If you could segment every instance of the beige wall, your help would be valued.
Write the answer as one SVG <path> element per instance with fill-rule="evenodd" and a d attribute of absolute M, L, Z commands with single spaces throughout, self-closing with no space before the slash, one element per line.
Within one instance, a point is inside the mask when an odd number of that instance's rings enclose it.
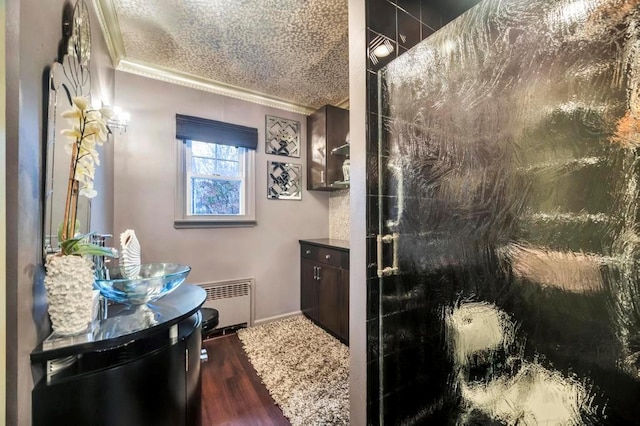
<path fill-rule="evenodd" d="M 5 48 L 5 0 L 0 1 L 0 195 L 0 238 L 0 423 L 6 418 L 6 200 L 4 196 L 6 192 L 6 157 L 5 153 L 6 141 L 6 97 Z"/>
<path fill-rule="evenodd" d="M 195 283 L 250 277 L 256 278 L 255 309 L 254 319 L 259 320 L 299 311 L 299 238 L 326 238 L 328 234 L 328 193 L 303 190 L 302 201 L 270 200 L 266 199 L 266 180 L 267 160 L 305 164 L 306 160 L 306 118 L 301 115 L 125 73 L 116 72 L 116 103 L 131 113 L 131 122 L 126 134 L 115 138 L 114 231 L 118 235 L 126 229 L 134 229 L 141 243 L 143 262 L 175 262 L 189 264 L 193 268 L 186 282 Z M 245 228 L 173 229 L 176 164 L 175 113 L 191 115 L 258 128 L 259 143 L 256 155 L 256 194 L 257 226 Z M 301 121 L 303 145 L 301 158 L 297 159 L 264 154 L 265 114 Z"/>
<path fill-rule="evenodd" d="M 33 383 L 29 359 L 29 354 L 40 338 L 44 337 L 47 327 L 46 306 L 42 281 L 43 275 L 41 247 L 42 187 L 42 161 L 43 107 L 43 76 L 45 70 L 57 55 L 61 31 L 63 0 L 41 2 L 34 0 L 7 0 L 7 40 L 6 44 L 7 100 L 7 186 L 6 190 L 7 218 L 7 424 L 30 425 L 30 393 Z"/>
<path fill-rule="evenodd" d="M 42 263 L 43 163 L 42 159 L 45 119 L 45 85 L 48 67 L 57 58 L 62 36 L 63 7 L 71 7 L 71 2 L 63 0 L 6 0 L 6 118 L 7 122 L 6 167 L 6 281 L 7 331 L 6 335 L 7 365 L 7 407 L 6 424 L 30 425 L 31 421 L 31 391 L 34 381 L 28 355 L 49 332 L 49 326 L 43 280 L 44 271 Z M 92 53 L 107 51 L 96 19 L 92 23 Z M 102 65 L 110 69 L 109 64 Z"/>
<path fill-rule="evenodd" d="M 350 149 L 351 167 L 350 208 L 350 374 L 350 416 L 351 424 L 358 426 L 367 424 L 366 411 L 366 303 L 367 299 L 366 290 L 366 167 L 366 90 L 365 82 L 366 75 L 366 41 L 365 0 L 349 0 L 349 42 L 350 122 L 350 133 L 351 145 Z"/>

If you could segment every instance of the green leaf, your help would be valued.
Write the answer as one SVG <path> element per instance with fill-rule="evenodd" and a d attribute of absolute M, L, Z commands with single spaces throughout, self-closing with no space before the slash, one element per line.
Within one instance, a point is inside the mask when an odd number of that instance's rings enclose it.
<path fill-rule="evenodd" d="M 64 226 L 64 222 L 65 221 L 61 222 L 58 228 L 58 234 L 57 232 L 58 240 L 59 245 L 62 241 L 62 237 Z"/>
<path fill-rule="evenodd" d="M 73 254 L 83 255 L 102 256 L 114 257 L 113 251 L 109 248 L 99 246 L 94 244 L 78 242 L 74 247 L 75 252 Z"/>

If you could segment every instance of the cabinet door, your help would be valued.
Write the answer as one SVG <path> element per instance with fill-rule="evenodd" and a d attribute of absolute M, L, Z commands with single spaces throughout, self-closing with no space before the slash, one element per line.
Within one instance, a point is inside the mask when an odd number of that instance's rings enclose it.
<path fill-rule="evenodd" d="M 301 312 L 313 320 L 319 321 L 319 314 L 318 310 L 319 296 L 318 292 L 319 284 L 318 280 L 315 280 L 317 264 L 307 259 L 301 259 L 301 297 L 300 302 Z"/>
<path fill-rule="evenodd" d="M 347 156 L 343 155 L 331 155 L 332 150 L 346 143 L 346 138 L 349 131 L 349 111 L 344 109 L 329 105 L 325 105 L 307 117 L 307 190 L 333 190 L 345 188 L 344 184 L 338 186 L 332 185 L 336 182 L 343 180 L 342 165 Z"/>
<path fill-rule="evenodd" d="M 340 309 L 339 305 L 341 281 L 341 270 L 330 266 L 321 266 L 319 273 L 320 277 L 319 284 L 319 318 L 322 325 L 337 335 L 339 335 L 340 323 L 339 319 L 340 315 Z"/>
<path fill-rule="evenodd" d="M 328 152 L 326 142 L 326 108 L 324 107 L 308 116 L 307 121 L 307 130 L 308 134 L 307 139 L 308 143 L 307 150 L 307 189 L 311 190 L 316 189 L 322 189 L 327 187 L 326 164 Z"/>
<path fill-rule="evenodd" d="M 328 153 L 326 160 L 326 177 L 329 186 L 337 181 L 342 181 L 344 178 L 342 167 L 344 161 L 346 157 L 342 155 L 331 155 L 332 150 L 346 143 L 347 134 L 349 133 L 349 111 L 334 106 L 328 105 L 326 110 L 327 118 L 326 117 L 327 124 L 326 149 Z"/>

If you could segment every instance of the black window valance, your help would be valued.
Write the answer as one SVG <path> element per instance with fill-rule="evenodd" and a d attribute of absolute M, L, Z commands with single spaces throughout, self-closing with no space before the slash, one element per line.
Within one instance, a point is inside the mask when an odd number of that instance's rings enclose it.
<path fill-rule="evenodd" d="M 254 128 L 202 118 L 178 114 L 176 114 L 176 138 L 184 140 L 192 140 L 246 148 L 256 150 L 258 141 L 258 130 Z"/>

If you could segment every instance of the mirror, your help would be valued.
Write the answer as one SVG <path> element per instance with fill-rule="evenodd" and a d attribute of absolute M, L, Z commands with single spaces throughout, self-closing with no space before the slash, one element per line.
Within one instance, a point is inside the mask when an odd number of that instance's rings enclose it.
<path fill-rule="evenodd" d="M 72 33 L 68 44 L 67 53 L 60 62 L 54 62 L 51 66 L 48 85 L 48 108 L 45 171 L 45 199 L 43 241 L 44 255 L 59 251 L 59 242 L 57 236 L 58 227 L 63 221 L 66 199 L 71 157 L 65 150 L 66 139 L 60 132 L 71 127 L 70 123 L 61 115 L 72 107 L 72 97 L 84 96 L 90 99 L 90 90 L 91 86 L 89 69 L 90 39 L 88 10 L 84 1 L 78 1 L 75 6 L 72 21 Z M 77 215 L 80 225 L 78 232 L 85 233 L 90 229 L 90 201 L 85 197 L 79 197 Z"/>
<path fill-rule="evenodd" d="M 267 192 L 267 199 L 302 200 L 302 165 L 296 164 L 268 161 Z"/>

